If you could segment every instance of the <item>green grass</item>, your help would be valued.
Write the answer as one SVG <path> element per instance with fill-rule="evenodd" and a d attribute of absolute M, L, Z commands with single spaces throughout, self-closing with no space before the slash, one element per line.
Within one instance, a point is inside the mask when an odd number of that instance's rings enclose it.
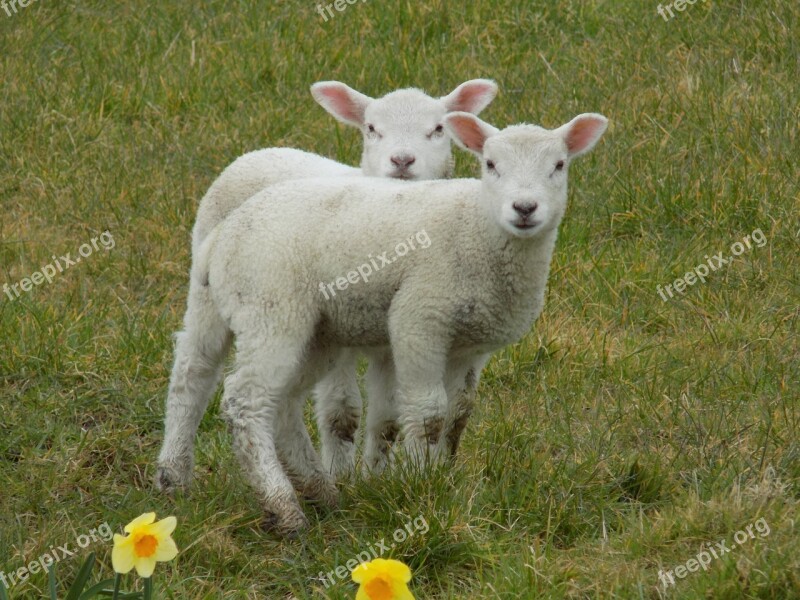
<path fill-rule="evenodd" d="M 714 0 L 689 6 L 668 23 L 656 14 L 656 0 L 405 2 L 367 0 L 323 22 L 312 2 L 60 2 L 40 0 L 9 18 L 0 10 L 0 284 L 16 282 L 108 229 L 116 242 L 13 302 L 0 295 L 0 571 L 9 572 L 107 521 L 116 530 L 143 511 L 177 515 L 180 556 L 155 574 L 164 598 L 354 598 L 355 586 L 345 581 L 327 590 L 317 579 L 422 514 L 431 530 L 397 545 L 390 555 L 410 564 L 417 598 L 800 598 L 800 451 L 799 250 L 800 7 L 795 2 Z M 195 488 L 176 500 L 164 499 L 152 487 L 173 344 L 185 304 L 191 233 L 197 203 L 217 174 L 241 153 L 264 146 L 298 146 L 355 164 L 361 147 L 357 132 L 337 125 L 311 98 L 307 87 L 318 79 L 340 79 L 373 96 L 413 84 L 443 95 L 466 78 L 495 77 L 502 92 L 483 117 L 497 126 L 528 120 L 553 128 L 581 112 L 600 111 L 613 122 L 601 145 L 572 169 L 570 206 L 559 238 L 544 313 L 523 341 L 496 354 L 483 374 L 477 407 L 455 466 L 425 474 L 403 473 L 343 483 L 341 510 L 321 516 L 308 508 L 313 527 L 299 539 L 282 541 L 260 531 L 258 510 L 231 453 L 230 440 L 214 406 L 200 427 Z M 768 241 L 666 303 L 655 291 L 760 227 Z M 728 539 L 763 516 L 771 529 L 664 591 L 657 574 L 694 558 L 704 545 Z M 48 579 L 41 572 L 11 590 L 11 598 L 42 598 Z M 89 548 L 57 565 L 65 582 L 74 577 Z M 109 544 L 93 544 L 103 576 L 111 576 Z M 459 173 L 472 174 L 475 161 L 460 153 Z"/>

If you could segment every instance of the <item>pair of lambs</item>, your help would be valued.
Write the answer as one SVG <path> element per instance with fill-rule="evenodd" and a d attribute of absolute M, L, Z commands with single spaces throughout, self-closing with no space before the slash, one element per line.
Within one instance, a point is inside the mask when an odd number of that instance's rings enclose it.
<path fill-rule="evenodd" d="M 525 124 L 498 130 L 474 116 L 495 94 L 494 84 L 478 81 L 459 86 L 477 86 L 477 93 L 459 92 L 473 101 L 471 106 L 448 107 L 430 124 L 426 138 L 446 134 L 482 159 L 482 180 L 400 182 L 370 177 L 346 177 L 358 173 L 325 162 L 324 178 L 284 180 L 245 199 L 229 202 L 216 213 L 217 227 L 201 226 L 203 206 L 198 217 L 185 328 L 178 339 L 167 407 L 167 431 L 156 482 L 164 489 L 187 484 L 191 475 L 194 436 L 232 340 L 236 339 L 237 356 L 234 372 L 226 378 L 222 411 L 232 426 L 235 450 L 263 506 L 280 533 L 295 533 L 307 523 L 294 491 L 326 504 L 336 503 L 336 489 L 331 474 L 352 468 L 354 437 L 360 415 L 360 399 L 353 375 L 355 351 L 366 348 L 370 361 L 368 414 L 365 457 L 368 468 L 379 469 L 388 461 L 388 446 L 400 428 L 408 458 L 421 464 L 455 451 L 472 406 L 479 375 L 491 352 L 523 337 L 540 313 L 558 228 L 567 203 L 567 169 L 573 158 L 593 148 L 608 124 L 600 114 L 583 114 L 554 131 Z M 368 281 L 329 298 L 319 294 L 318 283 L 337 279 L 351 267 L 422 230 L 431 242 L 424 252 L 413 252 L 375 273 Z M 344 121 L 363 123 L 366 155 L 371 143 L 381 141 L 381 130 L 371 121 L 370 109 L 391 95 L 360 108 L 348 88 L 321 94 L 342 110 L 331 111 Z M 323 448 L 322 462 L 314 449 L 302 419 L 305 394 L 324 377 L 317 393 Z M 409 148 L 400 147 L 390 156 L 393 171 L 374 174 L 407 179 L 419 156 Z M 406 116 L 419 115 L 419 108 L 410 108 Z"/>
<path fill-rule="evenodd" d="M 288 148 L 268 148 L 246 154 L 232 163 L 212 185 L 200 204 L 193 234 L 192 253 L 196 260 L 201 245 L 213 228 L 255 193 L 275 183 L 318 176 L 346 177 L 362 175 L 402 179 L 437 179 L 451 176 L 453 165 L 450 140 L 443 131 L 442 117 L 452 111 L 481 112 L 494 98 L 498 89 L 493 81 L 478 79 L 465 82 L 444 98 L 433 98 L 417 89 L 398 90 L 379 99 L 372 99 L 338 82 L 319 82 L 311 87 L 313 97 L 337 119 L 362 130 L 364 141 L 361 169 L 357 169 L 317 155 Z M 191 478 L 196 430 L 220 378 L 220 357 L 227 354 L 228 346 L 211 351 L 196 347 L 188 314 L 185 333 L 178 333 L 175 363 L 167 405 L 166 431 L 156 481 L 160 488 L 168 490 L 187 485 Z M 342 475 L 352 470 L 355 460 L 355 434 L 361 418 L 361 396 L 356 377 L 357 351 L 343 349 L 335 366 L 320 382 L 315 391 L 323 459 L 326 469 L 335 475 Z M 370 354 L 367 384 L 368 395 L 372 398 L 391 392 L 386 372 L 391 362 L 390 352 L 373 349 Z M 377 468 L 382 464 L 386 444 L 379 433 L 367 437 L 365 461 Z M 371 410 L 371 418 L 381 416 L 377 410 Z"/>

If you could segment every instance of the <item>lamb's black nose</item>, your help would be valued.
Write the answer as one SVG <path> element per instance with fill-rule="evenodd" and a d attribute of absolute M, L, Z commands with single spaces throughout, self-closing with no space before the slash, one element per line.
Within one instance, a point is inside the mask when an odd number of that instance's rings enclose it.
<path fill-rule="evenodd" d="M 535 212 L 538 207 L 537 203 L 516 203 L 512 204 L 514 209 L 521 217 L 526 218 Z"/>

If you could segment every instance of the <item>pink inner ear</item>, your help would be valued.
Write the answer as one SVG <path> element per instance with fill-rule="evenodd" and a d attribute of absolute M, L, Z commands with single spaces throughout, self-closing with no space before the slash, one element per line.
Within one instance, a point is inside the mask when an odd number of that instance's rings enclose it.
<path fill-rule="evenodd" d="M 478 107 L 483 107 L 484 99 L 487 94 L 491 94 L 493 87 L 489 85 L 481 83 L 467 85 L 460 90 L 454 103 L 448 108 L 452 112 L 475 112 Z"/>
<path fill-rule="evenodd" d="M 347 90 L 337 86 L 326 87 L 321 88 L 320 92 L 329 100 L 330 107 L 343 119 L 359 123 L 363 123 L 364 117 L 364 108 L 352 98 Z"/>
<path fill-rule="evenodd" d="M 591 118 L 585 118 L 579 120 L 572 125 L 566 138 L 566 143 L 570 153 L 577 153 L 587 148 L 596 138 L 598 129 L 602 127 L 603 123 L 597 119 Z"/>
<path fill-rule="evenodd" d="M 472 151 L 483 152 L 483 147 L 487 137 L 476 121 L 467 117 L 459 116 L 450 117 L 450 124 L 461 143 Z"/>

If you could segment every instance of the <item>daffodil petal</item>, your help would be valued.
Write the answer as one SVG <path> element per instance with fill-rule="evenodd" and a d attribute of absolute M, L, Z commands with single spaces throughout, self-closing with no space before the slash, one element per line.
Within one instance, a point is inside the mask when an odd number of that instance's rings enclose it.
<path fill-rule="evenodd" d="M 137 573 L 140 577 L 147 578 L 151 577 L 154 571 L 156 564 L 156 559 L 153 557 L 141 557 L 136 560 L 135 565 Z"/>
<path fill-rule="evenodd" d="M 396 584 L 396 586 L 393 586 L 393 600 L 416 600 L 408 587 L 405 583 L 401 584 Z"/>
<path fill-rule="evenodd" d="M 385 572 L 385 567 L 391 562 L 397 562 L 392 559 L 375 558 L 370 564 L 373 569 L 377 572 Z"/>
<path fill-rule="evenodd" d="M 178 552 L 177 546 L 171 537 L 166 537 L 159 540 L 154 556 L 155 560 L 161 562 L 169 561 L 173 559 L 177 556 Z"/>
<path fill-rule="evenodd" d="M 143 525 L 148 525 L 154 522 L 156 517 L 156 513 L 152 512 L 150 513 L 146 513 L 141 515 L 129 523 L 124 527 L 124 531 L 128 533 L 132 532 L 137 528 Z"/>
<path fill-rule="evenodd" d="M 357 583 L 362 583 L 368 576 L 370 572 L 370 563 L 360 563 L 351 573 L 352 580 Z"/>
<path fill-rule="evenodd" d="M 367 594 L 363 585 L 362 585 L 358 588 L 355 600 L 371 600 Z"/>
<path fill-rule="evenodd" d="M 129 573 L 134 566 L 135 561 L 133 549 L 125 545 L 117 545 L 115 539 L 115 545 L 112 551 L 112 564 L 113 568 L 116 573 L 125 574 Z"/>
<path fill-rule="evenodd" d="M 400 561 L 389 559 L 391 560 L 385 560 L 381 566 L 383 572 L 390 576 L 394 580 L 398 580 L 406 583 L 411 580 L 411 572 L 409 567 Z"/>
<path fill-rule="evenodd" d="M 169 516 L 153 524 L 150 528 L 150 532 L 158 538 L 162 536 L 166 537 L 173 533 L 177 524 L 177 519 L 173 516 Z"/>

